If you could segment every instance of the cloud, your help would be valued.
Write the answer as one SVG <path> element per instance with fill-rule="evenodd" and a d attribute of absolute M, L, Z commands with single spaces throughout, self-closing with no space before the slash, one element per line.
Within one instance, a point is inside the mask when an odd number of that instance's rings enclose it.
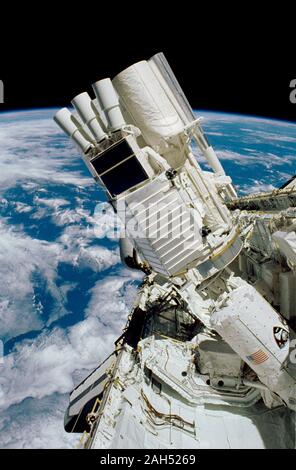
<path fill-rule="evenodd" d="M 281 142 L 296 143 L 296 137 L 283 134 L 279 133 L 269 132 L 262 130 L 256 130 L 249 128 L 241 128 L 240 131 L 245 132 L 251 134 L 251 137 L 254 142 L 254 139 L 258 138 L 264 142 L 274 141 L 275 142 Z M 272 129 L 272 125 L 270 128 Z"/>
<path fill-rule="evenodd" d="M 142 276 L 138 273 L 121 270 L 117 276 L 111 276 L 97 283 L 91 290 L 91 298 L 85 313 L 87 318 L 66 329 L 56 327 L 52 330 L 44 331 L 33 340 L 29 339 L 19 342 L 11 353 L 7 355 L 1 368 L 0 383 L 0 446 L 8 448 L 57 448 L 72 447 L 78 440 L 77 436 L 69 436 L 62 430 L 63 416 L 68 403 L 68 392 L 113 351 L 115 339 L 120 335 L 131 307 L 136 295 L 136 283 Z"/>
<path fill-rule="evenodd" d="M 19 213 L 26 213 L 31 212 L 33 208 L 29 205 L 21 202 L 15 202 L 15 211 Z"/>
<path fill-rule="evenodd" d="M 64 207 L 70 205 L 74 201 L 69 201 L 65 199 L 61 198 L 47 198 L 35 196 L 33 200 L 34 206 L 37 207 L 37 210 L 32 217 L 35 219 L 41 219 L 46 216 L 50 216 L 54 224 L 61 227 L 66 226 L 70 224 L 83 222 L 85 224 L 89 223 L 94 225 L 94 220 L 90 213 L 90 211 L 85 209 L 78 203 L 75 208 Z M 78 198 L 75 200 L 82 202 L 82 200 Z"/>
<path fill-rule="evenodd" d="M 0 421 L 0 447 L 8 449 L 11 448 L 27 449 L 62 448 L 75 448 L 79 440 L 79 435 L 65 433 L 63 426 L 63 419 L 64 411 L 68 403 L 68 395 L 53 394 L 51 396 L 40 399 L 27 398 L 20 404 L 11 406 L 8 410 L 2 411 Z"/>
<path fill-rule="evenodd" d="M 10 121 L 8 114 L 6 120 L 1 121 L 0 134 L 0 189 L 4 190 L 21 183 L 38 181 L 43 181 L 66 184 L 89 186 L 93 184 L 92 179 L 86 176 L 87 172 L 82 174 L 81 169 L 85 169 L 80 164 L 80 158 L 78 152 L 67 138 L 58 128 L 52 119 L 48 118 L 48 112 L 44 116 L 41 112 L 39 119 L 29 119 Z"/>
<path fill-rule="evenodd" d="M 245 188 L 241 187 L 241 192 L 245 194 L 252 194 L 264 192 L 268 192 L 273 190 L 276 189 L 272 184 L 268 184 L 264 182 L 256 180 L 254 180 L 254 182 L 252 186 L 248 186 Z"/>
<path fill-rule="evenodd" d="M 75 223 L 87 220 L 89 215 L 88 211 L 86 211 L 80 208 L 75 208 L 77 209 L 72 209 L 56 210 L 52 215 L 52 219 L 54 223 L 58 226 L 65 226 L 69 224 Z"/>
<path fill-rule="evenodd" d="M 97 318 L 91 317 L 67 329 L 55 328 L 50 331 L 45 331 L 33 340 L 24 340 L 16 345 L 13 351 L 4 357 L 4 363 L 1 368 L 0 389 L 0 407 L 5 410 L 12 405 L 19 403 L 29 397 L 40 399 L 55 393 L 65 394 L 71 391 L 74 386 L 73 374 L 76 370 L 83 369 L 89 370 L 96 367 L 112 349 L 113 342 L 116 336 L 117 331 L 104 331 L 104 342 L 99 341 L 103 332 L 102 326 Z"/>
<path fill-rule="evenodd" d="M 108 277 L 97 282 L 91 290 L 92 297 L 84 314 L 88 317 L 96 317 L 103 326 L 109 331 L 120 330 L 125 324 L 130 311 L 137 292 L 137 281 L 139 281 L 143 278 L 143 274 L 137 271 L 133 272 L 133 271 L 122 270 L 120 274 L 108 276 Z"/>
<path fill-rule="evenodd" d="M 55 210 L 61 207 L 69 204 L 69 201 L 65 199 L 59 198 L 55 198 L 49 199 L 45 198 L 41 198 L 38 196 L 37 195 L 34 199 L 34 203 L 44 205 L 54 209 Z"/>
<path fill-rule="evenodd" d="M 91 268 L 95 272 L 99 272 L 109 268 L 115 265 L 120 262 L 119 248 L 112 250 L 102 246 L 91 246 L 86 248 L 81 248 L 77 257 L 76 261 L 82 268 L 87 267 Z"/>
<path fill-rule="evenodd" d="M 136 295 L 136 288 L 135 281 L 140 280 L 142 274 L 130 272 L 124 270 L 117 276 L 111 276 L 97 282 L 90 292 L 91 298 L 85 313 L 86 318 L 74 325 L 65 329 L 56 327 L 52 330 L 45 330 L 33 340 L 26 339 L 16 344 L 12 352 L 4 357 L 4 363 L 1 367 L 0 390 L 0 407 L 5 408 L 20 402 L 26 398 L 31 397 L 39 399 L 54 393 L 67 393 L 74 387 L 73 374 L 78 369 L 93 369 L 112 351 L 114 341 L 124 326 L 133 301 Z"/>
<path fill-rule="evenodd" d="M 40 330 L 44 325 L 48 325 L 68 312 L 65 306 L 67 298 L 62 288 L 57 286 L 59 263 L 68 263 L 80 269 L 89 268 L 98 273 L 117 264 L 120 260 L 118 247 L 110 249 L 100 245 L 92 244 L 95 240 L 94 229 L 73 225 L 67 227 L 61 236 L 54 242 L 49 242 L 28 236 L 20 229 L 7 224 L 2 220 L 0 224 L 0 273 L 2 281 L 0 295 L 1 340 L 7 341 L 8 339 L 33 330 Z M 42 296 L 38 293 L 41 287 L 45 293 L 51 297 L 50 311 L 45 317 L 42 303 Z"/>
<path fill-rule="evenodd" d="M 259 152 L 261 151 L 254 152 L 254 150 L 250 152 L 241 153 L 233 151 L 227 150 L 222 150 L 218 149 L 216 152 L 220 160 L 229 160 L 234 162 L 239 165 L 245 166 L 252 165 L 261 165 L 268 168 L 282 165 L 286 164 L 290 165 L 296 161 L 296 156 L 288 154 L 279 156 L 269 152 Z"/>
<path fill-rule="evenodd" d="M 56 241 L 63 246 L 63 250 L 60 252 L 59 261 L 68 263 L 74 266 L 83 268 L 88 267 L 94 271 L 98 272 L 108 268 L 120 262 L 119 249 L 116 245 L 114 249 L 100 245 L 100 241 L 96 237 L 95 229 L 92 225 L 76 224 L 66 226 L 62 234 Z"/>
<path fill-rule="evenodd" d="M 295 123 L 287 121 L 276 120 L 258 116 L 243 115 L 204 111 L 200 110 L 201 111 L 195 112 L 196 117 L 202 116 L 203 119 L 202 124 L 209 125 L 213 128 L 217 125 L 224 124 L 236 124 L 241 127 L 242 122 L 243 124 L 248 125 L 256 131 L 257 126 L 262 126 L 266 129 L 276 129 L 283 128 L 283 132 L 291 131 L 295 133 Z"/>
<path fill-rule="evenodd" d="M 59 306 L 63 304 L 63 300 L 54 282 L 56 277 L 57 261 L 62 248 L 57 244 L 31 238 L 0 221 L 0 269 L 1 281 L 0 304 L 1 339 L 4 340 L 31 330 L 40 329 L 44 323 L 40 309 L 36 308 L 36 303 L 34 302 L 35 290 L 34 275 L 40 275 L 45 282 L 47 291 L 50 293 L 55 303 L 53 307 L 56 316 L 58 310 L 63 314 L 63 308 Z"/>

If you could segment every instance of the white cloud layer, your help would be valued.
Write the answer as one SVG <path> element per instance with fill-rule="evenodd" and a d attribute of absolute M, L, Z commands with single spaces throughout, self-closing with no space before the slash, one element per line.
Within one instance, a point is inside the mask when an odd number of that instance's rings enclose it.
<path fill-rule="evenodd" d="M 1 412 L 0 425 L 0 447 L 7 449 L 42 449 L 47 448 L 51 449 L 62 448 L 75 448 L 79 440 L 79 435 L 65 433 L 63 426 L 63 419 L 64 411 L 68 403 L 68 395 L 53 394 L 53 395 L 40 399 L 26 398 L 23 402 L 18 405 L 13 405 L 8 409 Z"/>
<path fill-rule="evenodd" d="M 36 181 L 59 182 L 65 184 L 71 184 L 85 186 L 93 185 L 92 179 L 83 176 L 76 166 L 79 161 L 78 153 L 73 147 L 70 141 L 64 137 L 52 119 L 48 118 L 48 111 L 42 119 L 27 119 L 16 121 L 10 121 L 8 116 L 6 121 L 2 120 L 0 128 L 0 189 L 5 189 L 15 185 L 16 183 Z M 57 145 L 58 142 L 63 145 Z"/>
<path fill-rule="evenodd" d="M 118 248 L 110 249 L 98 245 L 88 246 L 94 238 L 94 231 L 78 226 L 69 226 L 56 242 L 49 242 L 29 237 L 20 230 L 15 229 L 0 220 L 0 275 L 2 280 L 0 292 L 0 307 L 1 337 L 4 341 L 29 331 L 41 329 L 44 325 L 48 325 L 68 312 L 64 306 L 66 299 L 63 288 L 56 286 L 58 264 L 64 262 L 80 268 L 90 268 L 95 272 L 99 272 L 116 264 L 120 261 Z M 43 311 L 41 302 L 36 302 L 36 283 L 34 279 L 36 275 L 41 277 L 42 281 L 45 285 L 45 289 L 52 299 L 51 314 L 49 319 L 45 319 L 42 315 Z"/>
<path fill-rule="evenodd" d="M 0 304 L 1 337 L 4 341 L 11 337 L 33 330 L 40 329 L 44 323 L 42 316 L 42 310 L 38 309 L 34 301 L 35 297 L 33 278 L 34 274 L 39 273 L 46 283 L 48 292 L 51 294 L 56 304 L 56 311 L 54 316 L 56 317 L 64 313 L 62 306 L 63 302 L 61 295 L 54 282 L 56 277 L 56 270 L 61 248 L 58 244 L 31 238 L 0 221 L 0 273 L 1 279 Z"/>
<path fill-rule="evenodd" d="M 63 414 L 66 407 L 66 400 L 61 398 L 66 394 L 78 383 L 74 380 L 75 376 L 80 378 L 96 367 L 106 356 L 112 352 L 115 339 L 120 335 L 136 293 L 133 281 L 140 278 L 139 274 L 131 275 L 123 270 L 119 276 L 109 278 L 96 284 L 91 293 L 91 299 L 86 312 L 87 317 L 82 321 L 66 329 L 56 328 L 49 332 L 45 331 L 33 340 L 24 340 L 15 346 L 14 351 L 5 357 L 4 363 L 1 367 L 0 390 L 0 408 L 2 417 L 0 421 L 0 446 L 17 448 L 22 447 L 67 447 L 74 442 L 72 438 L 67 438 L 62 429 Z M 31 436 L 27 436 L 24 430 L 30 430 Z M 62 404 L 62 412 L 59 406 L 59 400 Z M 23 417 L 25 413 L 26 418 L 25 427 Z M 12 423 L 12 430 L 8 427 Z"/>

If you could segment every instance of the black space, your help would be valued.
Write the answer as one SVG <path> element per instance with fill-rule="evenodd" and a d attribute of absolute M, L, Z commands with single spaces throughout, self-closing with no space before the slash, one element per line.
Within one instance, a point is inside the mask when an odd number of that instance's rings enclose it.
<path fill-rule="evenodd" d="M 58 8 L 53 11 L 48 22 L 43 21 L 48 12 L 29 25 L 19 17 L 17 24 L 13 24 L 14 30 L 1 39 L 0 76 L 5 86 L 5 103 L 0 105 L 0 110 L 63 106 L 68 105 L 75 95 L 85 90 L 90 92 L 92 83 L 101 78 L 114 75 L 133 62 L 147 58 L 159 51 L 164 52 L 193 108 L 224 111 L 292 120 L 296 121 L 296 105 L 290 102 L 290 81 L 296 77 L 295 42 L 292 11 L 280 12 L 269 7 L 266 13 L 260 15 L 256 8 L 242 4 L 239 10 L 227 9 L 222 17 L 214 3 L 210 5 L 209 12 L 199 12 L 199 3 L 178 15 L 181 9 L 172 3 L 165 13 L 160 14 L 159 9 L 151 4 L 125 5 L 125 11 L 119 12 L 113 3 L 107 6 L 108 14 L 99 7 L 95 13 L 90 6 L 83 8 L 73 18 L 61 19 Z M 174 19 L 169 17 L 170 10 L 174 10 Z M 145 7 L 149 12 L 149 18 L 144 11 Z"/>

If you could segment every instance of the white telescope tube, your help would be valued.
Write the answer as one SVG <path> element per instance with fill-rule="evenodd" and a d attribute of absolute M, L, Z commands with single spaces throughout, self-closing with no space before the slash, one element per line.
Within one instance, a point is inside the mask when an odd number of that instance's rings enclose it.
<path fill-rule="evenodd" d="M 75 97 L 72 101 L 72 105 L 74 106 L 82 120 L 87 126 L 90 130 L 95 139 L 99 142 L 106 138 L 106 133 L 102 129 L 98 121 L 95 113 L 92 107 L 92 102 L 90 97 L 87 92 L 83 92 Z"/>
<path fill-rule="evenodd" d="M 111 131 L 115 131 L 120 129 L 126 124 L 120 109 L 118 97 L 116 93 L 110 78 L 106 78 L 96 82 L 92 85 L 98 102 L 106 116 L 107 122 L 109 127 Z"/>
<path fill-rule="evenodd" d="M 113 84 L 119 95 L 121 100 L 133 119 L 136 126 L 140 129 L 147 144 L 153 147 L 157 147 L 163 143 L 166 138 L 180 133 L 184 130 L 184 125 L 171 101 L 169 99 L 147 61 L 141 61 L 129 67 L 118 74 L 113 80 Z"/>
<path fill-rule="evenodd" d="M 195 136 L 196 142 L 201 150 L 213 171 L 221 175 L 225 175 L 225 173 L 224 169 L 219 160 L 212 146 L 210 146 L 201 129 L 202 128 L 197 128 L 195 132 Z"/>
<path fill-rule="evenodd" d="M 212 146 L 210 146 L 203 150 L 204 155 L 207 160 L 209 164 L 216 173 L 223 175 L 225 175 L 225 173 L 224 169 L 221 164 Z"/>
<path fill-rule="evenodd" d="M 85 153 L 93 146 L 91 142 L 83 135 L 79 128 L 80 127 L 78 122 L 75 118 L 67 108 L 62 108 L 55 114 L 54 119 L 55 121 L 66 134 L 76 143 L 83 153 Z"/>

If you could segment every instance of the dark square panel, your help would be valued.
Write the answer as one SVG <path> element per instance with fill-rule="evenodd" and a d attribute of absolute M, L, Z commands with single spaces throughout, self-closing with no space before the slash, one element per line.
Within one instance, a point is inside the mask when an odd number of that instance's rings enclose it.
<path fill-rule="evenodd" d="M 99 175 L 106 171 L 130 156 L 133 155 L 133 150 L 125 139 L 110 147 L 105 151 L 91 161 L 91 163 Z"/>
<path fill-rule="evenodd" d="M 103 175 L 101 178 L 103 182 L 106 186 L 110 194 L 113 196 L 117 195 L 134 186 L 147 179 L 148 175 L 147 174 L 140 163 L 135 156 L 134 156 Z"/>

